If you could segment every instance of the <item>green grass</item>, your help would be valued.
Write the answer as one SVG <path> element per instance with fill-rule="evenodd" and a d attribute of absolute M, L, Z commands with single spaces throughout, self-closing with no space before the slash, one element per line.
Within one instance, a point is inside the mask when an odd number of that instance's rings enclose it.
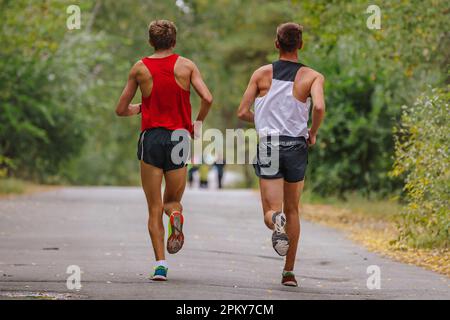
<path fill-rule="evenodd" d="M 344 202 L 339 202 L 334 206 L 344 209 L 349 210 L 358 214 L 369 215 L 375 218 L 386 219 L 393 219 L 399 216 L 402 207 L 397 201 L 387 200 L 369 200 L 357 197 L 354 197 Z"/>
<path fill-rule="evenodd" d="M 390 220 L 394 219 L 400 215 L 402 207 L 400 203 L 396 200 L 386 199 L 368 199 L 355 193 L 347 195 L 345 200 L 334 197 L 321 197 L 311 193 L 306 190 L 302 197 L 302 202 L 309 204 L 315 204 L 330 205 L 337 208 L 347 210 L 353 213 L 383 220 Z"/>
<path fill-rule="evenodd" d="M 20 180 L 12 178 L 4 178 L 0 179 L 0 195 L 19 194 L 21 194 L 25 192 L 26 187 L 26 183 Z"/>

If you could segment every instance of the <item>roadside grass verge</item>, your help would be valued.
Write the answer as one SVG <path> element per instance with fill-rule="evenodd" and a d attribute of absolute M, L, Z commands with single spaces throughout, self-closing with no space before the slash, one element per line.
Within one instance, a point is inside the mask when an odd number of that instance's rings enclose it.
<path fill-rule="evenodd" d="M 40 185 L 14 178 L 0 178 L 0 198 L 2 198 L 20 195 L 26 194 L 30 194 L 39 192 L 43 192 L 53 190 L 58 187 L 56 186 L 44 185 Z"/>
<path fill-rule="evenodd" d="M 4 179 L 0 179 L 0 195 L 2 195 L 21 194 L 25 192 L 26 186 L 25 182 L 21 180 L 16 179 L 12 178 L 2 178 Z"/>
<path fill-rule="evenodd" d="M 332 198 L 328 199 L 321 199 L 305 193 L 302 215 L 303 219 L 345 231 L 351 239 L 363 245 L 369 250 L 391 258 L 398 261 L 423 267 L 450 277 L 450 249 L 437 249 L 415 248 L 398 241 L 400 216 L 402 206 L 394 200 L 368 200 L 353 194 L 345 201 Z"/>

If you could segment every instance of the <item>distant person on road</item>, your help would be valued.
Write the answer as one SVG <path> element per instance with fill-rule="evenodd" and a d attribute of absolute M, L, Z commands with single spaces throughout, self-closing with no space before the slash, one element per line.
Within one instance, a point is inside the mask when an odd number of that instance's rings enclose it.
<path fill-rule="evenodd" d="M 191 188 L 193 187 L 194 179 L 194 174 L 199 170 L 199 166 L 194 164 L 190 164 L 189 166 L 188 164 L 188 179 L 189 187 Z"/>
<path fill-rule="evenodd" d="M 191 160 L 192 164 L 191 162 L 188 166 L 188 179 L 189 187 L 192 188 L 194 184 L 194 175 L 199 169 L 201 161 L 200 161 L 198 157 L 193 157 Z"/>
<path fill-rule="evenodd" d="M 256 174 L 260 179 L 260 186 L 265 225 L 273 231 L 272 238 L 273 247 L 280 256 L 287 256 L 282 276 L 282 284 L 288 286 L 298 286 L 294 273 L 294 267 L 300 233 L 299 204 L 304 181 L 308 158 L 308 148 L 316 143 L 317 134 L 325 113 L 324 88 L 324 76 L 311 68 L 299 63 L 298 52 L 303 47 L 302 34 L 303 28 L 296 23 L 286 23 L 278 26 L 275 44 L 279 52 L 279 60 L 256 70 L 251 78 L 238 110 L 238 117 L 243 120 L 254 123 L 259 136 L 258 155 L 254 166 Z M 311 129 L 307 129 L 311 99 L 313 104 L 312 121 Z M 277 165 L 273 171 L 273 160 Z M 254 112 L 250 109 L 254 104 Z"/>
<path fill-rule="evenodd" d="M 209 185 L 208 177 L 210 169 L 210 165 L 204 163 L 200 165 L 199 169 L 200 187 L 202 189 L 208 189 Z"/>
<path fill-rule="evenodd" d="M 165 259 L 163 213 L 169 217 L 169 234 L 167 242 L 167 251 L 172 254 L 176 253 L 183 247 L 184 237 L 182 230 L 184 220 L 181 200 L 185 189 L 187 172 L 186 165 L 188 154 L 185 148 L 178 152 L 179 143 L 189 142 L 179 136 L 190 136 L 193 132 L 193 126 L 191 116 L 190 89 L 191 84 L 201 99 L 201 105 L 197 121 L 204 121 L 209 111 L 213 99 L 211 94 L 204 82 L 197 66 L 190 60 L 174 53 L 177 31 L 175 24 L 166 20 L 158 20 L 150 23 L 149 30 L 149 43 L 155 49 L 153 55 L 144 58 L 136 63 L 132 68 L 129 74 L 128 81 L 118 103 L 116 110 L 117 115 L 125 117 L 141 114 L 142 122 L 137 154 L 141 164 L 141 174 L 142 184 L 147 200 L 149 213 L 148 226 L 156 260 L 155 270 L 152 279 L 156 281 L 163 281 L 167 280 L 168 265 Z M 131 103 L 139 87 L 142 97 L 142 104 L 131 104 Z M 161 194 L 162 181 L 164 177 L 165 187 L 163 198 Z M 173 138 L 178 134 L 177 140 Z M 172 152 L 176 147 L 177 152 Z"/>
<path fill-rule="evenodd" d="M 215 169 L 216 167 L 218 182 L 218 189 L 222 189 L 223 187 L 223 181 L 224 171 L 226 164 L 225 165 L 225 160 L 221 154 L 219 154 L 216 159 L 215 164 L 214 162 Z"/>

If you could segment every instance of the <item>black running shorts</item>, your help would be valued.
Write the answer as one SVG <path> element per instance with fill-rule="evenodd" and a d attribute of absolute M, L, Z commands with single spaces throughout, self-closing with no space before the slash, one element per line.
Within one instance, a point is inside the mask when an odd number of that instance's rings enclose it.
<path fill-rule="evenodd" d="M 308 147 L 306 139 L 303 137 L 296 137 L 280 136 L 277 141 L 270 137 L 264 138 L 264 140 L 261 139 L 258 145 L 257 156 L 254 166 L 256 175 L 262 179 L 278 179 L 282 178 L 289 183 L 296 183 L 304 180 L 308 161 Z"/>
<path fill-rule="evenodd" d="M 190 140 L 189 133 L 185 130 L 172 131 L 164 128 L 154 128 L 142 132 L 139 139 L 137 155 L 138 159 L 148 164 L 161 169 L 165 172 L 182 168 L 186 166 L 190 151 Z"/>

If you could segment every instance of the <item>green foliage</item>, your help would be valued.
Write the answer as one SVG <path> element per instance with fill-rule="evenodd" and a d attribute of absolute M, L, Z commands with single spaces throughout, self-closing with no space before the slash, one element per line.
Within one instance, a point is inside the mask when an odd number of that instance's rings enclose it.
<path fill-rule="evenodd" d="M 376 195 L 386 196 L 401 186 L 401 181 L 388 176 L 391 167 L 394 144 L 391 128 L 398 122 L 401 104 L 410 104 L 416 99 L 417 93 L 422 91 L 429 85 L 440 85 L 447 78 L 448 55 L 443 54 L 444 48 L 449 46 L 449 23 L 444 14 L 449 3 L 444 1 L 417 1 L 387 2 L 379 3 L 382 15 L 382 30 L 370 30 L 365 26 L 368 15 L 364 13 L 368 5 L 366 1 L 339 2 L 317 1 L 303 2 L 303 10 L 299 10 L 299 21 L 305 25 L 305 48 L 302 59 L 326 76 L 327 117 L 319 133 L 318 145 L 311 150 L 309 180 L 311 190 L 324 196 L 334 194 L 344 197 L 346 193 L 356 190 L 367 196 Z"/>
<path fill-rule="evenodd" d="M 401 239 L 413 245 L 431 247 L 437 246 L 448 247 L 450 243 L 450 165 L 449 157 L 450 145 L 450 108 L 449 104 L 450 98 L 450 93 L 447 86 L 447 90 L 433 90 L 429 95 L 422 95 L 412 107 L 403 107 L 401 122 L 397 130 L 395 154 L 395 164 L 392 172 L 393 176 L 405 176 L 405 189 L 407 205 L 403 213 L 403 222 L 401 226 Z"/>
<path fill-rule="evenodd" d="M 14 162 L 10 159 L 2 155 L 0 155 L 0 179 L 4 178 L 8 175 L 8 171 L 13 168 L 14 168 Z"/>
<path fill-rule="evenodd" d="M 20 1 L 2 1 L 1 8 L 2 31 L 0 38 L 2 45 L 0 49 L 0 121 L 0 153 L 4 157 L 13 159 L 15 166 L 7 169 L 16 176 L 41 181 L 49 181 L 58 175 L 63 163 L 79 154 L 86 139 L 85 129 L 88 110 L 90 91 L 97 84 L 94 74 L 97 63 L 104 60 L 104 56 L 96 57 L 92 48 L 102 48 L 101 36 L 84 33 L 72 34 L 65 28 L 66 20 L 65 11 L 71 1 L 60 1 L 56 3 Z"/>

